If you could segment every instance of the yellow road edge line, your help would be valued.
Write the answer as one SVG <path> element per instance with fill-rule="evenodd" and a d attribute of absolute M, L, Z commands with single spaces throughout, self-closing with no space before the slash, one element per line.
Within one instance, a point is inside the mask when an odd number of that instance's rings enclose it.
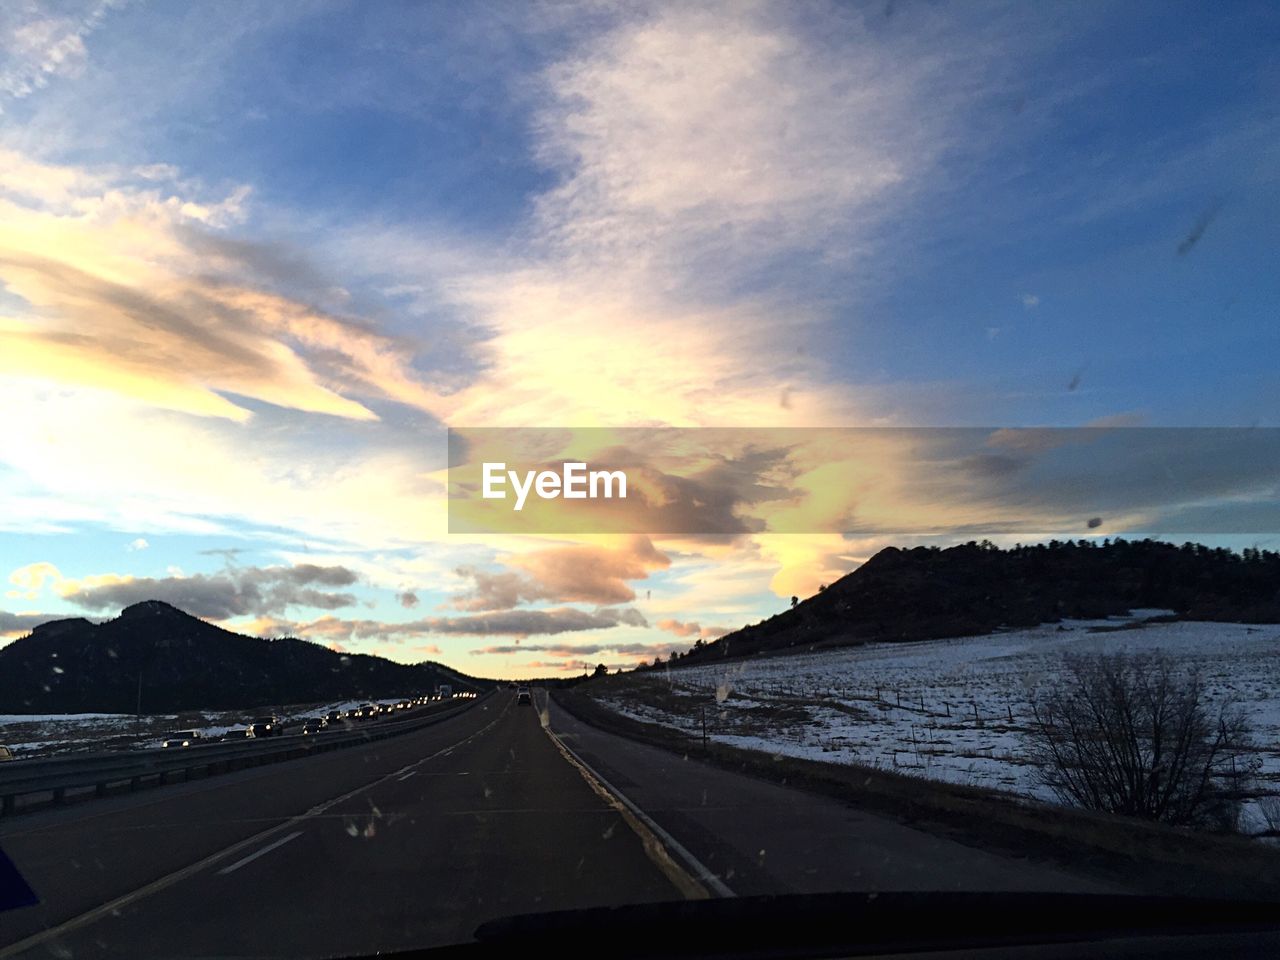
<path fill-rule="evenodd" d="M 645 824 L 619 799 L 600 780 L 561 740 L 550 728 L 545 714 L 540 711 L 543 729 L 562 755 L 579 773 L 596 794 L 618 813 L 641 841 L 646 854 L 685 898 L 692 900 L 710 899 L 711 895 L 707 888 L 673 858 L 658 836 Z"/>

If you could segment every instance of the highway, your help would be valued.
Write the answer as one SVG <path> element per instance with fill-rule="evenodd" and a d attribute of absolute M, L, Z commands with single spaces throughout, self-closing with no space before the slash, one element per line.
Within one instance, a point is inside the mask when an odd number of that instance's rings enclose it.
<path fill-rule="evenodd" d="M 485 920 L 515 914 L 711 895 L 844 889 L 944 889 L 1099 890 L 1099 886 L 1040 865 L 989 854 L 853 810 L 845 804 L 730 773 L 587 728 L 550 706 L 550 727 L 604 782 L 588 777 L 541 725 L 546 703 L 521 705 L 504 689 L 435 726 L 368 745 L 199 781 L 14 816 L 0 822 L 0 846 L 41 898 L 39 905 L 0 913 L 0 957 L 328 956 L 465 942 Z"/>

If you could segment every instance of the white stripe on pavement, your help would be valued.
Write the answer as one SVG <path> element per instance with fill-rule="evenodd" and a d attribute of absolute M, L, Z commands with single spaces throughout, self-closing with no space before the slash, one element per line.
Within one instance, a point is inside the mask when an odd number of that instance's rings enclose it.
<path fill-rule="evenodd" d="M 263 848 L 219 870 L 218 875 L 225 875 L 233 872 L 264 855 L 280 847 L 301 835 L 302 831 L 294 831 Z"/>

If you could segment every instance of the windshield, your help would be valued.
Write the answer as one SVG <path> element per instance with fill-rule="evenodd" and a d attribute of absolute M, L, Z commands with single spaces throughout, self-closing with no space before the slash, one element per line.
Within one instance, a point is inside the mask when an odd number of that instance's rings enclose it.
<path fill-rule="evenodd" d="M 919 950 L 948 948 L 1042 914 L 1064 938 L 1114 915 L 1139 923 L 1138 896 L 1276 902 L 1280 870 L 1280 7 L 1271 2 L 959 3 L 906 0 L 531 2 L 27 0 L 0 8 L 0 764 L 0 957 L 336 957 L 534 936 L 635 947 L 661 930 L 735 930 L 743 949 L 792 948 L 828 929 L 811 910 L 864 919 L 831 927 L 845 951 L 894 926 L 857 911 L 949 916 L 966 930 L 901 923 Z"/>

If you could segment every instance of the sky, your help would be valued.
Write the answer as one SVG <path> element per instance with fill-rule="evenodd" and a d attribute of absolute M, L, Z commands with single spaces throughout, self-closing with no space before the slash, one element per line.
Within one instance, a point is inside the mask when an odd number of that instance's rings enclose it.
<path fill-rule="evenodd" d="M 56 617 L 110 618 L 131 602 L 158 598 L 225 627 L 264 637 L 292 635 L 407 662 L 431 659 L 478 676 L 555 675 L 645 662 L 773 614 L 892 543 L 972 540 L 962 523 L 927 536 L 755 533 L 716 537 L 637 532 L 564 536 L 448 532 L 446 430 L 485 427 L 799 427 L 1280 426 L 1280 268 L 1280 11 L 1274 4 L 770 3 L 148 3 L 141 0 L 18 0 L 0 7 L 0 644 Z M 901 451 L 885 449 L 879 471 L 903 473 Z"/>

